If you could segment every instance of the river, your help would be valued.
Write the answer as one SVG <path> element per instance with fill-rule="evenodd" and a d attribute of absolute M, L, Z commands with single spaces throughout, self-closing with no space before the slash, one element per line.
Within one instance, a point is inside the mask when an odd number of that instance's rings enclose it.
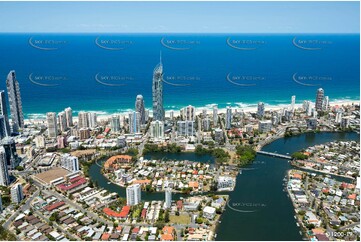
<path fill-rule="evenodd" d="M 243 170 L 242 174 L 238 175 L 236 187 L 234 191 L 229 193 L 230 197 L 229 205 L 222 216 L 221 221 L 217 229 L 217 240 L 302 240 L 299 227 L 297 227 L 294 217 L 294 210 L 291 201 L 284 190 L 283 180 L 288 170 L 292 168 L 287 160 L 263 155 L 257 155 L 254 163 L 248 166 Z M 279 139 L 263 147 L 263 151 L 276 152 L 282 154 L 290 154 L 303 148 L 336 140 L 359 140 L 359 135 L 356 133 L 331 133 L 307 133 L 296 136 Z M 96 164 L 94 164 L 90 167 L 89 174 L 92 180 L 97 182 L 99 186 L 113 192 L 117 192 L 120 196 L 125 197 L 125 189 L 109 182 L 100 172 L 101 168 Z M 154 159 L 162 159 L 165 155 L 169 159 L 175 159 L 180 160 L 185 159 L 203 162 L 211 162 L 214 160 L 208 155 L 200 156 L 192 153 L 170 154 L 158 154 L 150 155 Z M 142 199 L 147 201 L 152 200 L 164 200 L 164 193 L 148 193 L 142 192 Z M 173 194 L 173 200 L 185 195 L 179 194 Z"/>

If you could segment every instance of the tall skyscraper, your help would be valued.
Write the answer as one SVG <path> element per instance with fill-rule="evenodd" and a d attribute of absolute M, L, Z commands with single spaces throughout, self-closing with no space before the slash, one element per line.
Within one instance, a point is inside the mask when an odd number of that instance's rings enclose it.
<path fill-rule="evenodd" d="M 219 143 L 222 143 L 224 141 L 224 137 L 223 130 L 219 128 L 215 128 L 217 129 L 214 129 L 215 137 L 215 141 Z"/>
<path fill-rule="evenodd" d="M 146 109 L 145 112 L 145 122 L 148 122 L 149 118 L 149 109 Z"/>
<path fill-rule="evenodd" d="M 89 127 L 91 128 L 95 128 L 97 125 L 97 114 L 94 112 L 90 112 L 88 116 L 89 120 L 88 123 L 89 121 Z"/>
<path fill-rule="evenodd" d="M 180 112 L 182 119 L 182 120 L 193 121 L 195 120 L 195 107 L 190 105 L 186 107 L 181 109 Z"/>
<path fill-rule="evenodd" d="M 257 113 L 258 118 L 262 119 L 264 115 L 265 109 L 264 104 L 263 102 L 259 102 L 258 104 Z"/>
<path fill-rule="evenodd" d="M 206 117 L 206 118 L 203 119 L 202 122 L 203 131 L 209 131 L 210 129 L 210 119 Z"/>
<path fill-rule="evenodd" d="M 61 136 L 57 136 L 57 147 L 58 149 L 62 149 L 66 147 L 66 137 L 59 135 Z"/>
<path fill-rule="evenodd" d="M 129 132 L 132 133 L 139 133 L 140 131 L 140 113 L 134 111 L 129 114 Z"/>
<path fill-rule="evenodd" d="M 141 189 L 140 184 L 133 184 L 135 185 L 128 186 L 126 189 L 127 205 L 131 205 L 130 206 L 139 204 L 141 201 Z"/>
<path fill-rule="evenodd" d="M 84 112 L 82 111 L 78 113 L 78 126 L 79 130 L 81 128 L 89 128 L 89 114 L 88 112 Z"/>
<path fill-rule="evenodd" d="M 202 112 L 202 117 L 203 119 L 207 117 L 207 109 L 203 109 Z"/>
<path fill-rule="evenodd" d="M 142 95 L 137 95 L 135 104 L 135 108 L 136 112 L 139 112 L 140 114 L 140 123 L 141 125 L 146 123 L 146 116 L 144 104 L 144 100 Z"/>
<path fill-rule="evenodd" d="M 312 114 L 312 103 L 309 101 L 305 100 L 303 103 L 303 108 L 307 116 L 311 116 Z"/>
<path fill-rule="evenodd" d="M 327 111 L 329 108 L 329 96 L 325 96 L 322 104 L 322 109 L 323 111 Z"/>
<path fill-rule="evenodd" d="M 58 118 L 59 128 L 61 132 L 65 132 L 67 129 L 68 128 L 67 123 L 66 115 L 65 111 L 61 111 L 63 112 L 58 113 Z"/>
<path fill-rule="evenodd" d="M 340 124 L 342 120 L 343 111 L 341 108 L 336 111 L 335 123 L 336 123 Z"/>
<path fill-rule="evenodd" d="M 174 118 L 174 112 L 172 109 L 169 113 L 169 116 L 172 121 Z"/>
<path fill-rule="evenodd" d="M 68 171 L 74 172 L 79 171 L 79 162 L 77 157 L 76 156 L 72 156 L 69 154 L 63 154 L 61 158 L 61 166 L 65 169 L 70 170 Z"/>
<path fill-rule="evenodd" d="M 215 105 L 213 107 L 213 121 L 215 128 L 218 124 L 218 107 L 219 106 Z"/>
<path fill-rule="evenodd" d="M 225 122 L 226 129 L 231 129 L 232 115 L 232 110 L 230 106 L 228 106 L 226 112 L 226 124 Z"/>
<path fill-rule="evenodd" d="M 23 193 L 22 189 L 23 191 L 22 185 L 18 183 L 19 184 L 14 185 L 11 189 L 11 198 L 12 202 L 18 204 L 23 200 L 24 196 L 23 197 Z"/>
<path fill-rule="evenodd" d="M 153 101 L 153 120 L 155 120 L 164 121 L 164 117 L 163 98 L 163 68 L 161 58 L 160 56 L 160 61 L 158 65 L 154 68 L 153 75 L 152 91 Z"/>
<path fill-rule="evenodd" d="M 150 137 L 155 138 L 164 138 L 164 122 L 160 121 L 152 121 L 150 125 Z"/>
<path fill-rule="evenodd" d="M 177 134 L 178 136 L 182 136 L 187 137 L 196 135 L 195 134 L 195 121 L 177 121 Z"/>
<path fill-rule="evenodd" d="M 111 119 L 111 131 L 114 132 L 119 132 L 120 130 L 120 119 L 119 115 L 113 115 Z"/>
<path fill-rule="evenodd" d="M 2 139 L 8 136 L 6 124 L 6 120 L 4 115 L 0 115 L 0 139 Z"/>
<path fill-rule="evenodd" d="M 164 207 L 167 209 L 171 208 L 172 196 L 172 192 L 171 188 L 166 188 L 165 191 L 165 202 Z"/>
<path fill-rule="evenodd" d="M 44 148 L 45 146 L 45 137 L 43 135 L 39 135 L 37 136 L 36 136 L 34 140 L 35 142 L 36 148 Z"/>
<path fill-rule="evenodd" d="M 291 102 L 290 111 L 293 112 L 294 112 L 295 105 L 296 97 L 294 94 L 291 98 Z"/>
<path fill-rule="evenodd" d="M 57 120 L 56 113 L 54 112 L 48 112 L 46 115 L 47 122 L 48 128 L 48 136 L 51 138 L 56 138 L 58 133 L 57 124 Z"/>
<path fill-rule="evenodd" d="M 18 155 L 16 149 L 16 145 L 14 139 L 11 137 L 10 136 L 3 138 L 1 141 L 1 145 L 4 147 L 6 156 L 7 166 L 8 164 L 8 169 L 15 169 L 16 166 L 20 163 L 21 159 Z"/>
<path fill-rule="evenodd" d="M 316 97 L 316 101 L 315 106 L 316 111 L 322 111 L 322 109 L 324 98 L 324 90 L 321 88 L 320 87 L 317 91 Z"/>
<path fill-rule="evenodd" d="M 8 168 L 7 163 L 5 150 L 3 146 L 0 146 L 0 185 L 4 186 L 8 186 L 10 182 L 8 171 Z"/>
<path fill-rule="evenodd" d="M 5 92 L 6 91 L 2 90 L 0 92 L 0 115 L 3 115 L 4 117 L 4 128 L 5 128 L 3 133 L 7 135 L 5 136 L 9 136 L 11 132 L 9 123 L 9 119 L 8 115 L 6 101 Z"/>
<path fill-rule="evenodd" d="M 65 109 L 66 118 L 67 126 L 68 127 L 74 126 L 73 125 L 72 109 L 69 107 Z"/>
<path fill-rule="evenodd" d="M 18 132 L 18 129 L 24 127 L 24 118 L 22 108 L 22 104 L 20 90 L 19 84 L 16 78 L 15 71 L 13 70 L 8 74 L 7 78 L 6 83 L 8 94 L 10 108 L 11 116 L 13 124 L 13 132 Z"/>

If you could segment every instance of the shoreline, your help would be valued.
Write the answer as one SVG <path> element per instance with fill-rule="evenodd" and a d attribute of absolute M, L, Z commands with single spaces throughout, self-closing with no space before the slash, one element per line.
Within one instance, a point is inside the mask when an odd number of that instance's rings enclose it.
<path fill-rule="evenodd" d="M 308 168 L 300 166 L 296 164 L 292 164 L 292 163 L 290 164 L 296 168 L 304 170 L 306 172 L 307 172 L 311 173 L 312 171 L 315 172 L 321 173 L 323 174 L 335 176 L 343 178 L 352 179 L 350 180 L 355 180 L 355 178 L 351 176 L 337 174 L 323 171 L 314 169 L 312 168 Z"/>
<path fill-rule="evenodd" d="M 117 112 L 104 114 L 104 111 L 93 111 L 89 110 L 89 111 L 85 110 L 83 111 L 89 112 L 93 112 L 97 113 L 97 118 L 99 122 L 108 120 L 114 115 L 119 115 L 122 117 L 127 117 L 131 109 L 129 111 Z M 237 108 L 237 112 L 243 110 L 243 112 L 248 113 L 257 112 L 257 103 L 253 104 L 249 104 L 248 103 L 246 107 L 242 107 L 241 103 L 235 105 L 231 105 L 233 113 Z M 41 118 L 37 117 L 38 118 L 30 118 L 24 119 L 25 124 L 40 123 L 44 123 L 46 120 L 46 113 L 38 113 L 36 114 L 27 114 L 37 116 L 42 116 Z M 348 106 L 354 104 L 360 104 L 360 100 L 342 100 L 340 101 L 332 101 L 329 103 L 330 107 L 337 106 Z M 195 111 L 196 115 L 201 114 L 204 109 L 207 110 L 207 114 L 210 115 L 213 109 L 212 110 L 213 105 L 218 105 L 216 104 L 210 104 L 200 107 L 195 107 Z M 290 107 L 290 104 L 267 105 L 265 102 L 265 108 L 268 111 L 272 111 L 279 110 L 285 108 Z M 165 111 L 165 116 L 170 118 L 170 112 L 173 111 L 175 116 L 180 116 L 180 110 L 178 109 L 174 110 L 170 109 Z M 226 113 L 227 108 L 218 108 L 218 114 Z M 301 108 L 303 104 L 299 103 L 294 106 L 295 109 Z M 78 116 L 73 115 L 73 121 L 78 123 Z M 152 110 L 150 108 L 148 113 L 152 114 Z M 185 107 L 190 104 L 183 106 Z"/>
<path fill-rule="evenodd" d="M 288 196 L 288 197 L 291 201 L 292 205 L 294 209 L 293 208 L 294 213 L 294 217 L 297 222 L 296 223 L 297 227 L 298 227 L 301 229 L 299 230 L 302 235 L 303 239 L 308 239 L 307 232 L 304 227 L 303 224 L 302 220 L 300 220 L 300 219 L 297 212 L 298 208 L 292 196 L 294 196 L 288 188 L 288 183 L 290 180 L 290 173 L 293 171 L 297 171 L 294 169 L 289 169 L 287 172 L 287 183 L 286 188 Z"/>

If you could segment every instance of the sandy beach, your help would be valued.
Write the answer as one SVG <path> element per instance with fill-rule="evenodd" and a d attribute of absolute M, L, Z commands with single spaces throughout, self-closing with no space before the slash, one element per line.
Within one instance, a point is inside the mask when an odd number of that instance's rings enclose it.
<path fill-rule="evenodd" d="M 353 104 L 360 104 L 360 100 L 348 100 L 346 101 L 336 101 L 330 102 L 330 107 L 339 106 L 350 106 Z M 257 111 L 257 105 L 253 105 L 248 107 L 242 107 L 238 105 L 232 105 L 232 112 L 235 112 L 236 108 L 238 113 L 243 109 L 243 112 L 250 113 Z M 105 121 L 109 120 L 113 115 L 119 115 L 122 117 L 128 117 L 129 112 L 121 112 L 123 113 L 106 114 L 102 114 L 97 116 L 98 122 Z M 265 105 L 265 110 L 270 111 L 281 110 L 281 109 L 290 107 L 290 104 L 274 105 Z M 38 124 L 47 123 L 45 118 L 39 119 L 25 119 L 25 124 Z M 212 114 L 212 108 L 207 107 L 203 107 L 197 108 L 196 106 L 196 113 L 197 115 L 202 113 L 203 109 L 206 109 L 208 114 Z M 165 110 L 165 116 L 168 117 L 170 116 L 170 112 L 173 111 L 175 117 L 180 115 L 180 110 Z M 226 113 L 226 108 L 218 108 L 218 114 Z M 295 109 L 301 108 L 303 104 L 297 103 L 299 104 L 295 104 Z M 73 121 L 78 123 L 78 117 L 73 115 Z M 150 109 L 150 115 L 152 112 Z"/>

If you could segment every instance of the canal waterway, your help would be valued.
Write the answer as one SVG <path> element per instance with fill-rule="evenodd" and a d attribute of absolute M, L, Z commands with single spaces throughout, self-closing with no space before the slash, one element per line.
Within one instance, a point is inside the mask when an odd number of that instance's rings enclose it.
<path fill-rule="evenodd" d="M 277 158 L 263 155 L 257 155 L 255 161 L 242 169 L 242 174 L 238 174 L 235 190 L 229 193 L 230 199 L 216 232 L 217 236 L 216 240 L 302 240 L 299 227 L 297 227 L 292 203 L 284 189 L 284 179 L 288 170 L 293 168 L 286 159 Z M 339 140 L 359 140 L 359 134 L 355 133 L 327 133 L 307 133 L 296 136 L 279 139 L 263 147 L 262 150 L 270 152 L 276 152 L 280 154 L 291 154 L 296 151 L 318 144 Z M 125 189 L 115 184 L 109 182 L 101 173 L 101 167 L 94 163 L 90 168 L 89 173 L 91 179 L 97 182 L 99 186 L 111 192 L 117 192 L 120 196 L 125 197 Z M 144 157 L 150 159 L 156 159 L 189 160 L 201 162 L 214 162 L 213 158 L 209 155 L 197 155 L 193 153 L 180 153 L 176 154 L 162 153 L 156 153 Z M 142 192 L 142 200 L 146 201 L 155 200 L 164 200 L 164 193 L 152 193 Z M 173 194 L 173 200 L 186 196 L 183 194 Z"/>

